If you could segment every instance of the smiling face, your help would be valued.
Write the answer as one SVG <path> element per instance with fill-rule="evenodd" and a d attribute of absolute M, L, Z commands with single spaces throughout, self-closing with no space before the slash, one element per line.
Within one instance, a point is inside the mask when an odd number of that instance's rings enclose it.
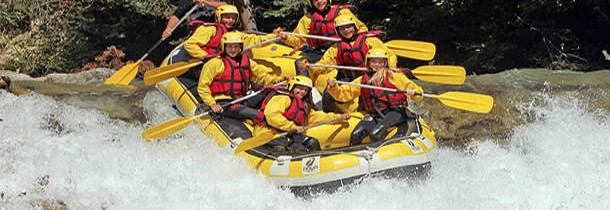
<path fill-rule="evenodd" d="M 227 43 L 229 44 L 225 44 L 225 53 L 230 57 L 235 57 L 240 53 L 242 49 L 242 45 L 239 43 Z"/>
<path fill-rule="evenodd" d="M 311 0 L 314 7 L 318 10 L 322 12 L 324 12 L 328 7 L 328 0 Z"/>
<path fill-rule="evenodd" d="M 369 68 L 375 72 L 387 67 L 387 60 L 384 58 L 369 58 L 368 61 Z"/>
<path fill-rule="evenodd" d="M 337 30 L 339 34 L 340 34 L 342 38 L 347 39 L 351 39 L 356 33 L 356 29 L 355 25 L 344 25 L 346 26 L 341 26 L 337 27 Z"/>
<path fill-rule="evenodd" d="M 224 24 L 227 28 L 232 28 L 237 19 L 237 15 L 235 14 L 224 14 L 220 16 L 222 17 L 221 18 L 220 23 Z"/>
<path fill-rule="evenodd" d="M 295 95 L 301 99 L 304 99 L 302 98 L 306 97 L 310 90 L 310 88 L 304 86 L 298 85 L 297 85 L 292 89 L 291 93 Z"/>

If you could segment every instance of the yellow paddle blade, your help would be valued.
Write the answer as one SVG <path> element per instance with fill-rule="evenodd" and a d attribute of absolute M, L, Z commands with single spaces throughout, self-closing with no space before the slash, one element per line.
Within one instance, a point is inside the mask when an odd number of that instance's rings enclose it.
<path fill-rule="evenodd" d="M 235 150 L 235 154 L 241 153 L 241 152 L 258 147 L 267 143 L 274 139 L 279 137 L 280 134 L 273 135 L 273 131 L 269 130 L 266 132 L 245 140 L 240 143 Z"/>
<path fill-rule="evenodd" d="M 397 56 L 415 59 L 420 60 L 433 60 L 436 50 L 436 46 L 432 43 L 419 41 L 403 40 L 392 40 L 385 43 L 386 46 L 394 52 Z"/>
<path fill-rule="evenodd" d="M 472 93 L 458 92 L 447 92 L 439 95 L 425 94 L 440 100 L 445 105 L 459 109 L 480 113 L 488 113 L 492 110 L 494 98 L 488 95 Z"/>
<path fill-rule="evenodd" d="M 186 62 L 180 62 L 173 64 L 153 69 L 150 70 L 144 73 L 144 81 L 145 85 L 152 85 L 183 74 L 191 68 L 201 64 L 201 62 L 188 63 Z"/>
<path fill-rule="evenodd" d="M 141 60 L 138 60 L 138 61 L 134 63 L 128 64 L 124 66 L 118 70 L 105 81 L 106 86 L 107 85 L 127 85 L 134 79 L 137 74 Z"/>
<path fill-rule="evenodd" d="M 154 140 L 158 139 L 163 138 L 184 128 L 190 124 L 193 121 L 202 115 L 195 115 L 197 116 L 179 118 L 169 121 L 163 123 L 147 129 L 142 133 L 142 137 L 145 141 L 149 142 L 150 140 Z"/>
<path fill-rule="evenodd" d="M 437 83 L 447 84 L 451 84 L 460 85 L 464 83 L 466 76 L 466 72 L 464 68 L 460 66 L 444 65 L 428 65 L 426 66 L 421 66 L 411 71 L 416 78 L 420 80 Z"/>

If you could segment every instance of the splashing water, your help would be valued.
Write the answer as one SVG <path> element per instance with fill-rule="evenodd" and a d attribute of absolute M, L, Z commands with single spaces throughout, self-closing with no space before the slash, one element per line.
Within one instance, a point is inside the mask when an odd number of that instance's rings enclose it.
<path fill-rule="evenodd" d="M 610 206 L 610 186 L 608 178 L 610 174 L 610 115 L 604 111 L 588 112 L 578 100 L 570 97 L 545 97 L 542 104 L 530 104 L 520 108 L 535 115 L 536 120 L 513 129 L 508 145 L 501 146 L 482 139 L 471 144 L 466 152 L 442 147 L 434 153 L 433 166 L 429 177 L 423 180 L 411 181 L 377 178 L 371 178 L 333 194 L 323 194 L 307 199 L 295 197 L 289 191 L 276 188 L 272 183 L 245 166 L 244 161 L 233 156 L 231 152 L 219 149 L 211 141 L 201 137 L 195 126 L 191 126 L 178 134 L 157 143 L 146 143 L 139 137 L 142 130 L 152 125 L 177 117 L 164 96 L 153 90 L 144 99 L 147 115 L 151 120 L 145 125 L 132 125 L 110 118 L 101 111 L 74 107 L 48 97 L 37 95 L 16 96 L 0 91 L 0 194 L 0 209 L 32 209 L 32 201 L 38 199 L 61 200 L 70 209 L 343 209 L 604 209 Z"/>

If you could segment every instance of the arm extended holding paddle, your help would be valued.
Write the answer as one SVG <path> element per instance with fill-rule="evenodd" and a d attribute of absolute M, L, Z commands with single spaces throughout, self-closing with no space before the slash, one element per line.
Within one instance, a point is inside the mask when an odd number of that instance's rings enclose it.
<path fill-rule="evenodd" d="M 159 46 L 167 37 L 163 37 L 157 41 L 139 60 L 134 63 L 128 64 L 124 66 L 118 70 L 105 81 L 105 85 L 128 85 L 134 79 L 138 72 L 140 63 L 147 58 L 149 54 Z M 195 5 L 173 26 L 169 32 L 170 34 L 193 12 L 197 9 L 197 5 Z"/>
<path fill-rule="evenodd" d="M 405 69 L 405 73 L 410 73 L 417 79 L 424 81 L 437 83 L 444 84 L 449 84 L 460 85 L 464 83 L 466 76 L 466 72 L 464 68 L 460 66 L 444 65 L 427 65 L 425 66 L 421 66 L 414 69 L 413 70 Z M 359 71 L 367 71 L 369 70 L 365 67 L 341 66 L 337 65 L 313 64 L 307 64 L 308 66 L 330 68 L 343 69 Z"/>
<path fill-rule="evenodd" d="M 142 133 L 142 138 L 147 141 L 163 138 L 184 128 L 189 125 L 193 121 L 202 117 L 209 114 L 213 110 L 209 110 L 205 112 L 191 117 L 183 117 L 179 118 L 169 121 L 163 123 L 147 129 Z M 260 90 L 243 97 L 232 101 L 226 104 L 222 105 L 222 107 L 227 107 L 232 105 L 238 103 L 242 102 L 255 96 L 263 91 L 263 89 Z M 273 85 L 281 85 L 285 83 L 285 81 L 283 81 Z"/>
<path fill-rule="evenodd" d="M 416 95 L 420 95 L 424 97 L 438 99 L 442 103 L 447 106 L 462 110 L 474 112 L 479 113 L 489 113 L 493 107 L 493 97 L 486 95 L 473 93 L 459 92 L 446 92 L 439 95 L 423 93 L 415 93 Z M 336 81 L 341 84 L 359 86 L 365 88 L 376 89 L 385 91 L 394 92 L 404 93 L 406 91 L 389 88 L 375 86 L 363 84 L 358 84 L 340 81 Z"/>
<path fill-rule="evenodd" d="M 420 60 L 431 60 L 434 58 L 436 51 L 436 47 L 433 43 L 420 41 L 404 40 L 392 40 L 383 44 L 393 51 L 397 56 Z M 338 42 L 342 40 L 338 38 L 306 34 L 302 34 L 289 32 L 281 32 L 291 36 L 297 36 L 307 38 Z"/>
<path fill-rule="evenodd" d="M 261 134 L 245 140 L 240 143 L 235 150 L 235 154 L 241 153 L 241 152 L 258 147 L 267 143 L 274 139 L 281 138 L 289 135 L 295 133 L 294 129 L 292 131 L 286 131 L 288 132 L 279 133 L 274 135 L 270 132 Z M 315 127 L 336 122 L 347 119 L 346 114 L 342 116 L 325 121 L 317 123 L 303 127 L 303 130 L 306 130 Z"/>

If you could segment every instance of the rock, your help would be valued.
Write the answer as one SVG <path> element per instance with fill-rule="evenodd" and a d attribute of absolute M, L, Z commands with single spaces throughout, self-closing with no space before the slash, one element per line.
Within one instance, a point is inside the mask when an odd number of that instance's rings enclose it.
<path fill-rule="evenodd" d="M 462 147 L 474 139 L 506 141 L 514 128 L 537 119 L 531 111 L 518 108 L 534 103 L 540 105 L 547 103 L 545 97 L 570 96 L 583 101 L 586 109 L 591 111 L 600 110 L 610 111 L 610 98 L 607 94 L 610 90 L 610 70 L 604 70 L 586 73 L 567 71 L 552 71 L 544 69 L 524 69 L 522 70 L 511 70 L 496 74 L 488 74 L 476 76 L 468 76 L 465 84 L 458 86 L 416 82 L 422 86 L 427 93 L 440 94 L 450 91 L 457 91 L 477 93 L 489 95 L 494 97 L 494 106 L 489 114 L 482 114 L 459 110 L 447 106 L 434 99 L 424 99 L 414 103 L 417 111 L 430 125 L 435 132 L 440 145 Z"/>
<path fill-rule="evenodd" d="M 96 69 L 90 70 L 73 74 L 52 73 L 42 78 L 36 78 L 42 80 L 42 81 L 54 83 L 64 83 L 79 84 L 83 84 L 103 81 L 107 78 L 111 76 L 116 70 L 105 68 L 98 68 Z"/>
<path fill-rule="evenodd" d="M 53 83 L 58 83 L 81 84 L 85 84 L 103 81 L 112 75 L 115 71 L 114 69 L 104 68 L 98 68 L 90 70 L 77 73 L 68 74 L 62 73 L 54 73 L 41 77 L 33 78 L 26 74 L 22 74 L 17 72 L 0 70 L 0 75 L 4 75 L 8 77 L 13 81 L 25 81 L 32 80 L 48 82 Z"/>
<path fill-rule="evenodd" d="M 31 80 L 34 79 L 30 76 L 26 74 L 19 73 L 14 71 L 0 70 L 0 75 L 4 75 L 11 78 L 11 80 L 16 81 Z"/>

